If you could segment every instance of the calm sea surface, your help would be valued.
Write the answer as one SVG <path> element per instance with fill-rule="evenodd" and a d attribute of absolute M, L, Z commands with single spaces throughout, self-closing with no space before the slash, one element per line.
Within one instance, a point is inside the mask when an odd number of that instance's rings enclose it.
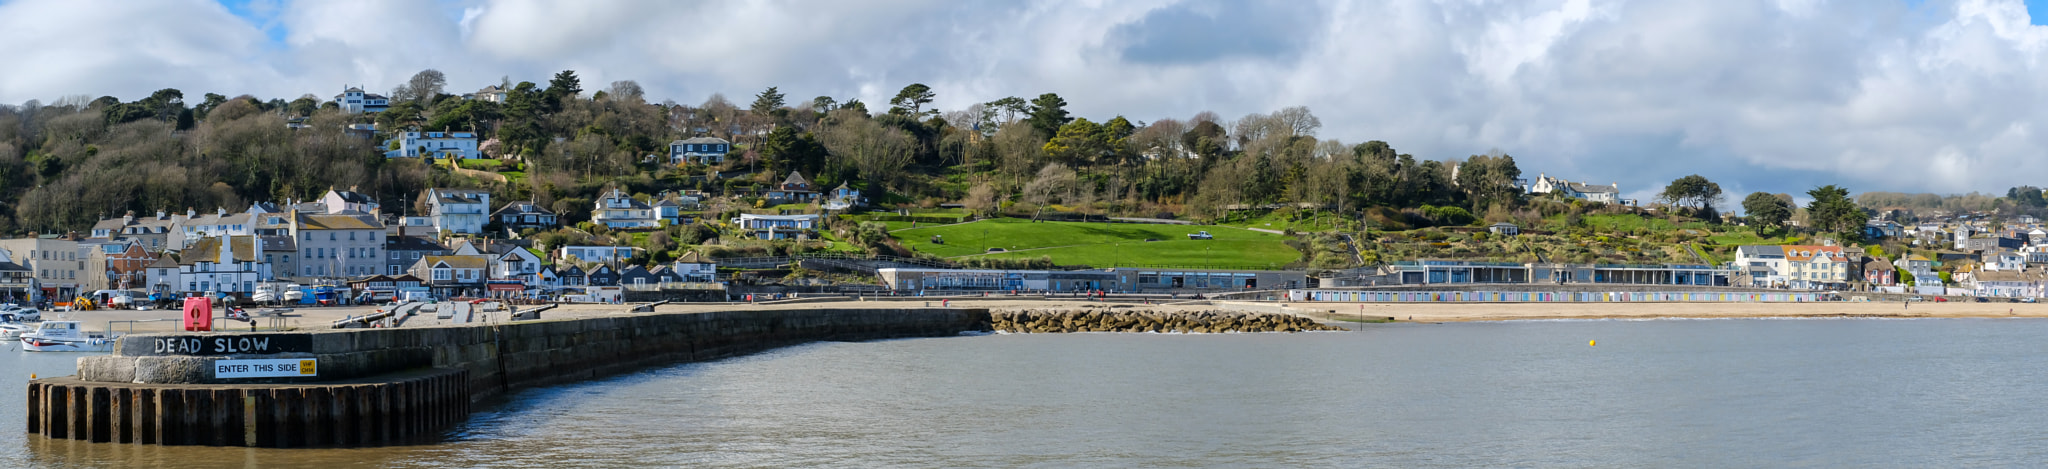
<path fill-rule="evenodd" d="M 89 444 L 24 437 L 22 401 L 28 374 L 69 374 L 76 355 L 0 352 L 0 448 L 0 467 L 220 467 L 224 466 L 503 467 L 715 466 L 720 467 L 1356 467 L 1583 466 L 1610 467 L 1923 467 L 2048 466 L 2048 320 L 1744 320 L 1589 321 L 1374 325 L 1353 333 L 1180 335 L 1124 334 L 1003 335 L 807 345 L 711 363 L 680 365 L 579 384 L 523 391 L 476 414 L 440 445 L 353 450 L 266 450 Z"/>

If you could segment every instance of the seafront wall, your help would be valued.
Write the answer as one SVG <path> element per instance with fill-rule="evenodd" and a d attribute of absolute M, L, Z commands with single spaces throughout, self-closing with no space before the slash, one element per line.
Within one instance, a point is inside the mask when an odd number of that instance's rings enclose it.
<path fill-rule="evenodd" d="M 228 333 L 138 334 L 119 338 L 114 355 L 81 358 L 78 377 L 34 380 L 29 385 L 29 432 L 56 438 L 126 443 L 284 447 L 369 446 L 405 443 L 432 436 L 466 417 L 470 404 L 517 389 L 590 379 L 656 365 L 710 360 L 811 341 L 954 335 L 991 328 L 989 311 L 981 309 L 876 308 L 673 313 L 475 325 L 256 334 Z M 299 378 L 221 379 L 214 372 L 220 359 L 316 359 L 318 376 Z"/>
<path fill-rule="evenodd" d="M 1109 332 L 1208 333 L 1239 332 L 1290 332 L 1344 330 L 1340 327 L 1322 324 L 1306 317 L 1289 314 L 1217 310 L 1186 312 L 1161 312 L 1143 309 L 1115 308 L 1051 309 L 997 310 L 990 313 L 992 329 L 999 331 L 1026 333 Z"/>
<path fill-rule="evenodd" d="M 1305 302 L 1427 303 L 1485 302 L 1494 303 L 1590 303 L 1613 302 L 1732 302 L 1736 303 L 1779 302 L 1820 302 L 1833 295 L 1823 292 L 1755 291 L 1590 291 L 1584 290 L 1562 291 L 1391 291 L 1369 290 L 1288 290 L 1285 295 L 1286 301 Z"/>

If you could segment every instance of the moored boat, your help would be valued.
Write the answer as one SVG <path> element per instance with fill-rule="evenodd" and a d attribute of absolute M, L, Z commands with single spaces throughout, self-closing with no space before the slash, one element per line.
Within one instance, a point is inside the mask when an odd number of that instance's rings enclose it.
<path fill-rule="evenodd" d="M 21 334 L 19 338 L 25 351 L 38 352 L 110 352 L 114 343 L 112 335 L 106 332 L 85 332 L 78 321 L 44 321 L 32 332 Z"/>

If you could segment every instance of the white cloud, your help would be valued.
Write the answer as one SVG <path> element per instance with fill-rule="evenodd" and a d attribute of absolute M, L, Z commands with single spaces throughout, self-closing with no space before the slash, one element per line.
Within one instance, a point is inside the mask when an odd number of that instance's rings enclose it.
<path fill-rule="evenodd" d="M 0 0 L 0 70 L 34 73 L 0 73 L 0 103 L 82 94 L 137 97 L 160 87 L 287 98 L 311 91 L 324 96 L 349 83 L 383 91 L 424 67 L 446 71 L 453 92 L 496 83 L 500 75 L 539 83 L 563 68 L 577 70 L 589 90 L 619 79 L 637 79 L 654 98 L 695 104 L 714 92 L 738 101 L 770 85 L 799 100 L 823 94 L 881 104 L 905 83 L 933 85 L 944 108 L 999 98 L 1059 92 L 1077 115 L 1101 120 L 1117 114 L 1147 121 L 1211 110 L 1228 117 L 1305 104 L 1323 118 L 1325 137 L 1356 141 L 1379 139 L 1424 158 L 1449 158 L 1499 148 L 1517 156 L 1525 170 L 1620 185 L 1631 194 L 1686 174 L 1701 173 L 1731 189 L 1797 193 L 1830 182 L 1861 190 L 2001 191 L 2047 169 L 2046 114 L 2030 104 L 2048 94 L 2042 75 L 2048 29 L 2032 25 L 2018 0 L 1932 0 L 1920 2 L 1565 0 L 1324 0 L 1250 9 L 1226 0 L 1079 1 L 1043 3 L 851 0 L 843 1 L 471 0 L 284 3 L 262 21 L 286 31 L 282 44 L 271 44 L 261 29 L 211 3 L 85 0 Z"/>

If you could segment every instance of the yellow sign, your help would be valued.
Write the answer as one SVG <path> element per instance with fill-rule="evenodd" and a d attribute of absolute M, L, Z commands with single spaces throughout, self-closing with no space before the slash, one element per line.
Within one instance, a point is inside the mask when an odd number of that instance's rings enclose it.
<path fill-rule="evenodd" d="M 299 370 L 301 375 L 312 376 L 316 375 L 316 370 L 317 360 L 309 359 L 304 360 L 300 360 Z"/>

